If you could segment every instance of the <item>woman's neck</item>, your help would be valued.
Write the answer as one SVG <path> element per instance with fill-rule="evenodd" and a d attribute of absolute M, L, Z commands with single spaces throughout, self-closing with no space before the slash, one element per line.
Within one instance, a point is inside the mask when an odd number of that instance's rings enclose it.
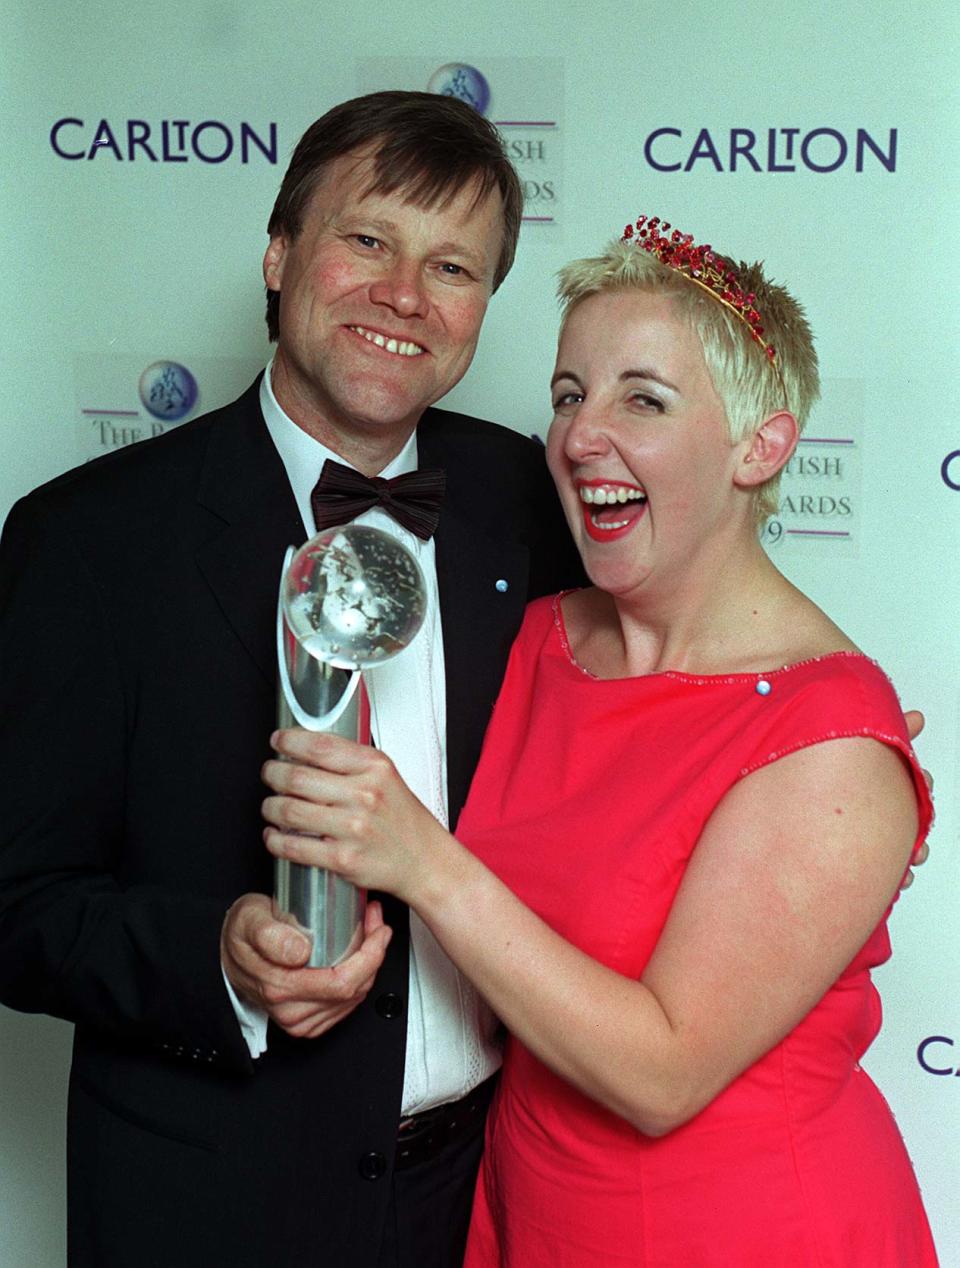
<path fill-rule="evenodd" d="M 850 640 L 780 573 L 757 542 L 709 566 L 690 567 L 675 581 L 651 578 L 631 594 L 613 595 L 597 590 L 585 592 L 568 621 L 568 633 L 578 661 L 602 678 L 631 677 L 669 670 L 708 674 L 761 671 L 835 650 L 856 650 Z"/>

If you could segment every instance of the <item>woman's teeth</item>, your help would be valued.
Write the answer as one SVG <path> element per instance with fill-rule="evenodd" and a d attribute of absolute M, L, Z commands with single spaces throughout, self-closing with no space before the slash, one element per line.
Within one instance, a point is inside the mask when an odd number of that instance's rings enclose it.
<path fill-rule="evenodd" d="M 647 502 L 646 492 L 636 486 L 618 485 L 601 486 L 584 484 L 577 487 L 582 504 L 592 509 L 586 514 L 593 529 L 603 533 L 611 533 L 628 528 Z M 612 509 L 628 503 L 639 504 L 636 511 L 623 518 L 615 518 L 616 512 Z"/>
<path fill-rule="evenodd" d="M 646 494 L 641 490 L 633 487 L 621 486 L 614 488 L 605 488 L 584 485 L 579 488 L 581 501 L 590 505 L 612 505 L 618 503 L 623 504 L 629 501 L 646 500 Z"/>

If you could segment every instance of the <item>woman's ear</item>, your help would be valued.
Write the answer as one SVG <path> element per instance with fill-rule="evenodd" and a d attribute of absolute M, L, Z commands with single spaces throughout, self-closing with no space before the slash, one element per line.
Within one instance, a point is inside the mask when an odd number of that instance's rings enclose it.
<path fill-rule="evenodd" d="M 784 410 L 769 416 L 750 438 L 734 474 L 734 482 L 740 487 L 755 487 L 765 482 L 775 475 L 786 465 L 793 453 L 799 437 L 799 430 L 796 420 L 792 414 Z"/>

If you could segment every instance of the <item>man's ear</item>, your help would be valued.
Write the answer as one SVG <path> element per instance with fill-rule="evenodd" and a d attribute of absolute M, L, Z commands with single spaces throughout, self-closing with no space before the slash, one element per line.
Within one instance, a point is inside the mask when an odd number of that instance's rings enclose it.
<path fill-rule="evenodd" d="M 778 473 L 786 464 L 794 452 L 799 436 L 797 421 L 792 414 L 784 410 L 769 416 L 753 434 L 745 448 L 734 475 L 734 483 L 740 487 L 755 487 L 765 482 Z"/>
<path fill-rule="evenodd" d="M 279 292 L 281 288 L 282 277 L 287 245 L 287 238 L 283 233 L 271 237 L 263 259 L 263 275 L 266 286 L 269 290 Z"/>

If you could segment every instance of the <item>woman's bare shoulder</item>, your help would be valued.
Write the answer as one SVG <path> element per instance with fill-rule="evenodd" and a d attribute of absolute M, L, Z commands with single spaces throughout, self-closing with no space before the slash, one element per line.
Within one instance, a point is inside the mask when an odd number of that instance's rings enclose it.
<path fill-rule="evenodd" d="M 839 652 L 859 653 L 861 649 L 815 602 L 795 588 L 779 617 L 774 634 L 774 641 L 779 643 L 779 661 L 785 665 Z"/>

